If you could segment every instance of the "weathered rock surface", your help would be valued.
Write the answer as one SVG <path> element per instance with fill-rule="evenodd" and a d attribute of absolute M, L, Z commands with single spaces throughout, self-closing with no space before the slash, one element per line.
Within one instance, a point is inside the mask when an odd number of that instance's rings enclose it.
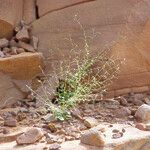
<path fill-rule="evenodd" d="M 0 3 L 0 38 L 5 38 L 3 37 L 10 38 L 13 34 L 13 29 L 20 21 L 22 17 L 23 5 L 23 0 L 14 0 L 16 1 L 8 0 L 1 0 Z"/>
<path fill-rule="evenodd" d="M 140 106 L 135 114 L 135 116 L 137 119 L 138 120 L 144 122 L 150 122 L 150 106 L 145 104 L 141 105 L 143 106 Z"/>
<path fill-rule="evenodd" d="M 23 28 L 19 31 L 18 32 L 16 35 L 16 38 L 21 41 L 26 42 L 30 41 L 29 40 L 29 34 L 27 30 L 28 29 Z"/>
<path fill-rule="evenodd" d="M 87 128 L 91 128 L 97 125 L 98 125 L 98 121 L 94 118 L 90 117 L 87 117 L 86 119 L 85 117 L 84 124 Z"/>
<path fill-rule="evenodd" d="M 129 92 L 128 88 L 132 88 L 132 91 L 136 91 L 135 87 L 142 87 L 150 84 L 150 80 L 149 79 L 150 75 L 148 67 L 149 56 L 148 51 L 149 45 L 149 38 L 147 38 L 149 35 L 149 26 L 150 25 L 146 24 L 150 16 L 150 12 L 149 8 L 150 2 L 146 0 L 139 1 L 121 0 L 90 1 L 86 2 L 80 1 L 75 1 L 79 3 L 75 5 L 74 1 L 68 1 L 62 2 L 58 1 L 51 1 L 45 0 L 45 4 L 41 0 L 37 1 L 40 17 L 37 21 L 33 22 L 33 34 L 39 38 L 39 49 L 51 62 L 46 61 L 48 70 L 52 70 L 56 67 L 53 68 L 54 61 L 61 60 L 63 55 L 67 58 L 68 51 L 72 48 L 71 44 L 66 40 L 64 40 L 69 34 L 75 42 L 79 44 L 79 48 L 83 46 L 83 41 L 81 40 L 83 37 L 80 28 L 77 23 L 73 21 L 74 16 L 78 13 L 78 16 L 85 28 L 85 31 L 89 33 L 92 27 L 94 26 L 95 32 L 101 33 L 101 35 L 96 37 L 96 38 L 90 45 L 90 46 L 94 54 L 98 46 L 102 49 L 106 46 L 111 48 L 113 45 L 113 54 L 121 59 L 126 58 L 126 62 L 119 77 L 118 81 L 114 83 L 112 87 L 110 87 L 111 90 L 128 89 L 122 92 Z M 139 88 L 139 90 L 143 90 L 143 88 Z M 51 50 L 52 56 L 49 51 L 49 50 Z M 148 55 L 144 55 L 147 53 Z"/>
<path fill-rule="evenodd" d="M 2 72 L 6 74 L 11 76 L 12 78 L 25 80 L 26 79 L 30 79 L 34 77 L 39 73 L 41 72 L 41 68 L 40 70 L 39 66 L 43 66 L 43 58 L 41 53 L 21 53 L 23 54 L 16 55 L 12 57 L 6 58 L 4 58 L 0 59 L 0 72 Z"/>
<path fill-rule="evenodd" d="M 81 143 L 93 146 L 102 147 L 103 147 L 105 143 L 103 135 L 97 130 L 93 129 L 91 129 L 89 130 L 84 133 L 83 134 L 81 137 Z"/>
<path fill-rule="evenodd" d="M 23 144 L 33 144 L 34 143 L 43 137 L 43 134 L 41 130 L 37 128 L 32 128 L 30 129 L 18 137 L 17 138 L 16 140 L 17 144 L 20 144 L 18 145 Z"/>

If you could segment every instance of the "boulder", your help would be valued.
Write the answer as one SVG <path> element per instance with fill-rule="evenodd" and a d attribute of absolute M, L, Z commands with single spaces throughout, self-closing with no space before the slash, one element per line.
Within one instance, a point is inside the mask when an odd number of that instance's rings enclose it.
<path fill-rule="evenodd" d="M 135 116 L 137 119 L 138 120 L 144 122 L 150 122 L 150 106 L 146 104 L 142 104 L 144 105 L 140 106 L 135 114 Z"/>
<path fill-rule="evenodd" d="M 25 144 L 33 144 L 39 140 L 43 137 L 43 133 L 42 133 L 41 129 L 37 128 L 33 128 L 35 127 L 32 128 L 28 130 L 24 133 L 21 135 L 17 137 L 16 141 L 18 145 Z"/>
<path fill-rule="evenodd" d="M 22 54 L 15 55 L 11 57 L 5 58 L 1 58 L 0 61 L 0 72 L 2 72 L 6 74 L 11 76 L 12 78 L 21 80 L 25 80 L 34 78 L 37 74 L 41 73 L 41 70 L 39 66 L 43 67 L 43 57 L 41 53 L 20 53 Z"/>
<path fill-rule="evenodd" d="M 8 0 L 1 0 L 0 3 L 0 38 L 4 38 L 4 37 L 8 38 L 12 37 L 13 33 L 13 29 L 20 21 L 22 17 L 23 7 L 23 0 L 14 0 L 16 1 Z"/>
<path fill-rule="evenodd" d="M 95 129 L 91 129 L 87 131 L 81 136 L 81 143 L 93 146 L 101 147 L 104 146 L 105 143 L 103 135 L 101 133 Z"/>

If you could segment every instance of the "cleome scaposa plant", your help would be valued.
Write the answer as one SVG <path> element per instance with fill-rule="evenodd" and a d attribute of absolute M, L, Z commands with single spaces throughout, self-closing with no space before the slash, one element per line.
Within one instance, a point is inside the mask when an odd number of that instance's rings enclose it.
<path fill-rule="evenodd" d="M 116 78 L 119 71 L 120 66 L 122 62 L 120 60 L 116 59 L 112 56 L 111 55 L 111 50 L 109 49 L 101 50 L 97 51 L 97 54 L 95 55 L 92 54 L 92 50 L 90 47 L 89 42 L 90 38 L 86 33 L 84 28 L 77 17 L 75 17 L 75 21 L 77 22 L 80 27 L 83 33 L 84 41 L 83 39 L 84 43 L 83 49 L 79 50 L 78 45 L 74 43 L 74 42 L 71 37 L 69 39 L 74 47 L 70 52 L 73 54 L 75 54 L 72 60 L 64 60 L 59 62 L 59 66 L 57 70 L 53 73 L 53 77 L 57 78 L 57 84 L 56 88 L 52 91 L 50 92 L 49 88 L 48 88 L 41 82 L 42 86 L 42 90 L 45 96 L 44 98 L 39 94 L 33 91 L 37 97 L 41 98 L 44 103 L 49 107 L 56 118 L 63 121 L 68 119 L 72 117 L 70 111 L 75 107 L 82 102 L 87 102 L 88 100 L 87 96 L 91 94 L 96 91 L 97 91 L 102 95 L 103 95 L 107 88 L 113 81 Z M 51 82 L 49 76 L 47 75 L 43 72 L 43 73 L 46 78 L 45 82 L 47 82 L 49 86 L 47 87 L 51 87 Z M 81 59 L 80 55 L 80 52 L 83 54 Z M 53 95 L 53 98 L 49 98 L 50 96 L 48 95 Z M 95 32 L 93 36 L 94 38 L 95 34 Z M 51 78 L 51 80 L 55 80 L 53 79 Z"/>

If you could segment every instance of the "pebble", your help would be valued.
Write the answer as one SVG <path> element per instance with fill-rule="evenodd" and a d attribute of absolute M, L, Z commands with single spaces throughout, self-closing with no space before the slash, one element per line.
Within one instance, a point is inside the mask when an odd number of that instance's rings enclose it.
<path fill-rule="evenodd" d="M 98 123 L 98 122 L 95 118 L 91 117 L 87 117 L 86 119 L 85 117 L 84 124 L 87 128 L 91 128 L 99 124 Z"/>

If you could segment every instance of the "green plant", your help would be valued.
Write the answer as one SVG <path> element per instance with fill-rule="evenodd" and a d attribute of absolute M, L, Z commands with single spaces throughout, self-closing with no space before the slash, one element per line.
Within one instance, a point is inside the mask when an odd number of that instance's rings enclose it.
<path fill-rule="evenodd" d="M 117 60 L 119 59 L 114 59 L 110 54 L 111 51 L 108 49 L 101 51 L 97 54 L 93 55 L 89 45 L 89 37 L 87 36 L 85 31 L 79 20 L 76 17 L 76 21 L 79 25 L 83 33 L 84 41 L 84 48 L 82 49 L 83 55 L 82 59 L 79 57 L 80 53 L 82 51 L 76 51 L 75 47 L 71 51 L 71 53 L 79 54 L 79 55 L 75 55 L 75 56 L 72 61 L 68 60 L 61 62 L 60 63 L 59 72 L 58 70 L 56 74 L 58 81 L 58 85 L 56 88 L 54 95 L 53 102 L 52 101 L 49 97 L 49 93 L 44 86 L 43 82 L 42 84 L 44 94 L 45 92 L 46 97 L 44 102 L 50 107 L 55 117 L 60 120 L 66 120 L 71 118 L 71 115 L 70 110 L 79 104 L 80 102 L 87 101 L 87 96 L 91 94 L 96 91 L 99 91 L 100 94 L 103 95 L 107 88 L 113 81 L 114 78 L 116 78 L 120 67 L 121 61 Z M 77 47 L 77 46 L 70 37 L 70 40 L 73 46 Z M 51 87 L 48 77 L 44 74 L 46 77 L 46 83 L 47 81 Z"/>

